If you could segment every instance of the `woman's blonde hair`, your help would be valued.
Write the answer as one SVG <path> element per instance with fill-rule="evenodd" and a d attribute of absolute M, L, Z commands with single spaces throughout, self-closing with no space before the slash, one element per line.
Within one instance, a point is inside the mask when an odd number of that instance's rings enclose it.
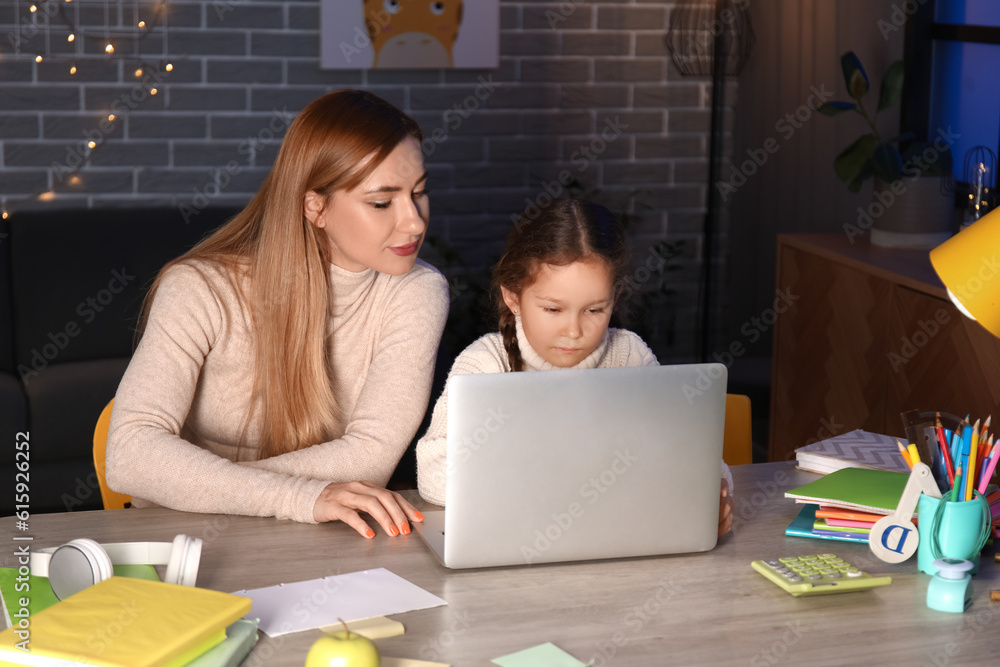
<path fill-rule="evenodd" d="M 140 336 L 164 272 L 173 263 L 200 259 L 221 268 L 236 289 L 253 329 L 254 363 L 253 394 L 240 442 L 242 447 L 250 420 L 259 415 L 258 460 L 321 443 L 334 436 L 340 414 L 332 388 L 332 369 L 327 338 L 333 300 L 330 278 L 330 250 L 325 234 L 304 217 L 305 194 L 315 190 L 328 202 L 333 192 L 355 188 L 409 135 L 423 141 L 418 124 L 394 106 L 367 91 L 344 90 L 330 93 L 310 103 L 292 122 L 270 171 L 256 195 L 239 214 L 161 271 L 145 299 Z"/>

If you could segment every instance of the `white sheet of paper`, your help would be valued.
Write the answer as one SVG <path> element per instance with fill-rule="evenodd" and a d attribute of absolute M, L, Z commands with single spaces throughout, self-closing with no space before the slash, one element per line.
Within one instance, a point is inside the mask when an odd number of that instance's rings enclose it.
<path fill-rule="evenodd" d="M 237 591 L 233 594 L 251 598 L 253 603 L 249 617 L 260 618 L 260 630 L 269 636 L 274 637 L 333 624 L 340 618 L 347 622 L 355 620 L 441 606 L 447 602 L 383 568 L 369 570 L 256 589 Z"/>

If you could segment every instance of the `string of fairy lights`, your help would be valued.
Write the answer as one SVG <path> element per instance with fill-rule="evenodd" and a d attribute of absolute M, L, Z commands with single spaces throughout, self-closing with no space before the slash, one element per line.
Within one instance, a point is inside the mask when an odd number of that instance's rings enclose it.
<path fill-rule="evenodd" d="M 33 60 L 37 66 L 46 61 L 64 63 L 71 78 L 76 76 L 82 64 L 87 61 L 121 60 L 125 69 L 121 77 L 127 82 L 129 74 L 142 85 L 146 94 L 154 96 L 160 92 L 155 85 L 144 87 L 149 78 L 158 83 L 163 72 L 169 73 L 175 69 L 169 57 L 167 0 L 144 2 L 137 0 L 36 0 L 12 2 L 14 28 L 0 44 L 0 60 Z M 117 114 L 109 107 L 95 138 L 86 136 L 75 164 L 66 167 L 59 177 L 73 187 L 82 184 L 81 170 L 89 164 L 94 153 L 101 148 L 104 138 L 112 134 L 124 120 L 124 114 Z M 142 52 L 141 44 L 153 35 L 162 36 L 162 46 L 158 58 Z M 56 197 L 53 187 L 22 198 L 28 200 L 50 201 Z M 8 219 L 9 210 L 6 197 L 0 197 L 0 217 Z"/>

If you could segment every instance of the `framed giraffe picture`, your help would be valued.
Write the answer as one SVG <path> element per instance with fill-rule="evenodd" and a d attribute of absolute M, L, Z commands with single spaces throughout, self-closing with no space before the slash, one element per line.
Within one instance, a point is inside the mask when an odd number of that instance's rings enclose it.
<path fill-rule="evenodd" d="M 400 69 L 495 68 L 499 63 L 499 0 L 321 0 L 321 67 L 327 69 Z"/>

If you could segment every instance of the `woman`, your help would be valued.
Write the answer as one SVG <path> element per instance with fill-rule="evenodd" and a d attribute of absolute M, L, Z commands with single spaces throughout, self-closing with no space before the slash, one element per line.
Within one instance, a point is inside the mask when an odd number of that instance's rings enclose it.
<path fill-rule="evenodd" d="M 416 260 L 429 215 L 419 126 L 401 111 L 368 92 L 347 90 L 329 94 L 308 105 L 291 125 L 272 168 L 256 196 L 240 214 L 161 272 L 146 299 L 140 343 L 119 387 L 112 416 L 107 453 L 107 480 L 112 489 L 132 496 L 135 507 L 157 504 L 180 510 L 278 517 L 307 522 L 342 520 L 369 538 L 375 534 L 357 512 L 367 512 L 390 536 L 410 532 L 409 522 L 423 517 L 398 494 L 383 489 L 421 422 L 428 401 L 435 355 L 448 311 L 448 286 L 439 272 Z"/>

